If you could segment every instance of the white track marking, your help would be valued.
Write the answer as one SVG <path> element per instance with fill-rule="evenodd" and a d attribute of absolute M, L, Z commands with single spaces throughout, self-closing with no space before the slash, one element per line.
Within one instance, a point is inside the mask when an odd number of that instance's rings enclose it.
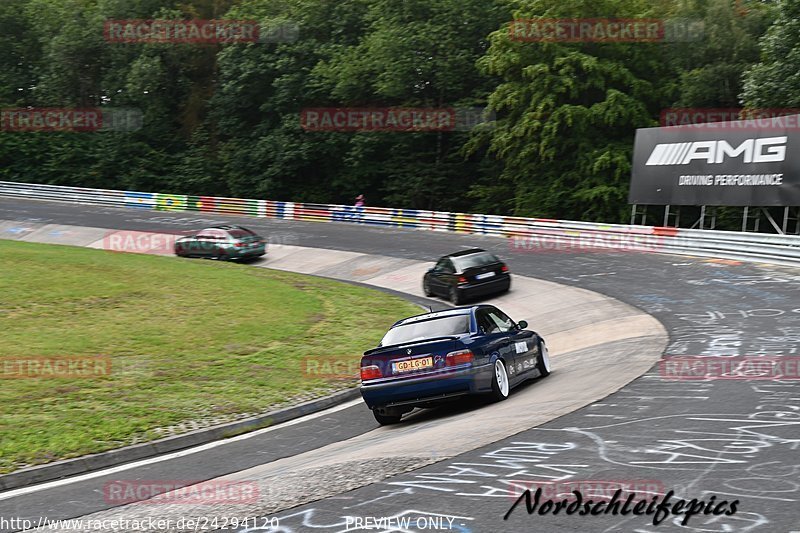
<path fill-rule="evenodd" d="M 270 427 L 223 440 L 216 441 L 203 445 L 155 457 L 102 470 L 32 486 L 24 487 L 0 493 L 0 501 L 14 497 L 104 476 L 127 470 L 193 454 L 217 447 L 262 435 L 280 429 L 327 415 L 362 403 L 362 399 L 358 398 L 341 405 Z"/>

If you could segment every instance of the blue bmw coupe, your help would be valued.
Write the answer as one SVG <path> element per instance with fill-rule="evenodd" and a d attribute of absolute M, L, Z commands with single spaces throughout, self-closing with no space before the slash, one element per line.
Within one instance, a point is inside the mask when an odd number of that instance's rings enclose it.
<path fill-rule="evenodd" d="M 529 325 L 524 321 L 516 323 L 496 307 L 489 305 L 476 305 L 423 314 L 401 320 L 393 325 L 377 347 L 364 353 L 361 363 L 361 394 L 377 420 L 381 425 L 398 423 L 403 415 L 417 407 L 429 407 L 467 394 L 486 394 L 499 401 L 507 398 L 511 388 L 529 379 L 548 376 L 550 372 L 548 352 L 544 341 L 537 333 L 524 329 Z"/>

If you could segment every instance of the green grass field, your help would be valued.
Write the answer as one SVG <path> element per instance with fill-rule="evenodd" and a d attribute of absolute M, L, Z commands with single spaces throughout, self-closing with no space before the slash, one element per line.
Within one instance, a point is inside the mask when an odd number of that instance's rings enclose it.
<path fill-rule="evenodd" d="M 227 263 L 117 253 L 73 247 L 0 241 L 0 358 L 7 361 L 29 360 L 33 357 L 82 356 L 111 356 L 111 372 L 106 376 L 87 378 L 12 378 L 0 368 L 0 474 L 28 466 L 107 450 L 255 414 L 355 385 L 358 380 L 319 378 L 304 371 L 306 358 L 357 361 L 364 350 L 374 346 L 394 320 L 421 312 L 417 306 L 380 292 L 316 278 Z"/>

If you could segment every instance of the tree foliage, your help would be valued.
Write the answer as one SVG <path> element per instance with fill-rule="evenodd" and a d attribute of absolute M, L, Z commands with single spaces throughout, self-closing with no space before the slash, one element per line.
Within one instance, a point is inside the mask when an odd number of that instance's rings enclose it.
<path fill-rule="evenodd" d="M 657 5 L 645 0 L 215 0 L 4 0 L 0 5 L 0 105 L 4 107 L 92 107 L 141 109 L 144 127 L 136 132 L 57 133 L 0 131 L 0 179 L 194 194 L 260 197 L 294 201 L 347 203 L 363 192 L 371 205 L 616 221 L 624 220 L 634 129 L 657 125 L 661 110 L 671 107 L 797 106 L 800 101 L 800 26 L 796 1 L 668 0 Z M 514 17 L 690 19 L 703 22 L 703 38 L 694 42 L 520 42 L 509 37 L 508 24 Z M 300 125 L 301 110 L 314 107 L 359 107 L 472 108 L 488 106 L 497 118 L 468 132 L 306 132 Z M 108 43 L 102 33 L 107 19 L 255 19 L 264 25 L 295 24 L 300 29 L 296 41 L 232 44 Z"/>
<path fill-rule="evenodd" d="M 800 3 L 795 0 L 779 0 L 777 7 L 777 18 L 760 41 L 761 58 L 746 72 L 742 97 L 746 105 L 751 108 L 800 108 Z"/>

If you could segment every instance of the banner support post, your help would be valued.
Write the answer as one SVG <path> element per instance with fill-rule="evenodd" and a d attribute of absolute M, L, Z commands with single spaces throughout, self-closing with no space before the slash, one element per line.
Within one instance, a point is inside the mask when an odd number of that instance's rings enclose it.
<path fill-rule="evenodd" d="M 783 223 L 782 226 L 783 234 L 786 234 L 788 228 L 789 206 L 785 206 L 784 209 Z"/>
<path fill-rule="evenodd" d="M 767 208 L 761 208 L 762 213 L 766 216 L 767 219 L 776 231 L 777 233 L 782 235 L 786 232 L 782 230 L 778 225 L 772 216 Z"/>

